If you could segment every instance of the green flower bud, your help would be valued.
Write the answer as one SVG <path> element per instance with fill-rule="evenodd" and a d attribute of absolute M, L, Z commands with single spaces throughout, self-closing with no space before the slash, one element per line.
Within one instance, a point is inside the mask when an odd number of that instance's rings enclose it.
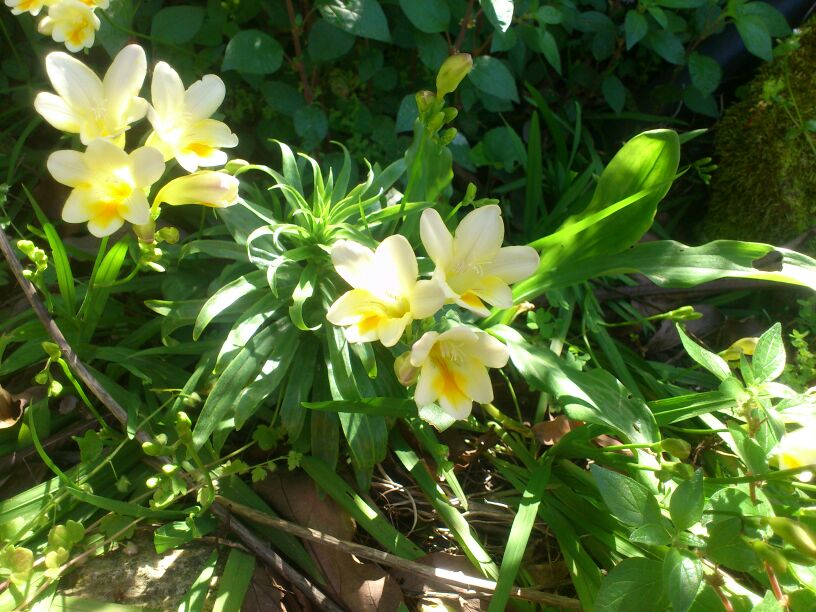
<path fill-rule="evenodd" d="M 56 343 L 46 341 L 41 343 L 42 348 L 50 358 L 54 360 L 59 359 L 61 355 L 61 351 L 59 347 Z"/>
<path fill-rule="evenodd" d="M 762 560 L 767 562 L 777 574 L 783 574 L 787 572 L 788 568 L 788 561 L 778 549 L 762 541 L 756 540 L 748 540 L 747 543 Z"/>
<path fill-rule="evenodd" d="M 444 123 L 449 123 L 455 119 L 458 115 L 458 110 L 452 107 L 448 107 L 443 110 L 444 119 Z"/>
<path fill-rule="evenodd" d="M 177 228 L 168 226 L 160 229 L 155 234 L 155 238 L 157 242 L 165 242 L 172 245 L 177 243 L 179 239 L 179 232 Z"/>
<path fill-rule="evenodd" d="M 239 170 L 244 167 L 250 165 L 246 160 L 240 159 L 234 159 L 228 161 L 224 168 L 224 171 L 231 174 L 235 174 Z"/>
<path fill-rule="evenodd" d="M 424 114 L 432 107 L 436 100 L 436 97 L 431 91 L 424 90 L 417 93 L 415 97 L 418 110 L 420 115 Z"/>
<path fill-rule="evenodd" d="M 762 522 L 770 526 L 774 533 L 787 543 L 794 547 L 798 551 L 816 560 L 816 536 L 800 523 L 789 518 L 783 517 L 766 517 Z"/>
<path fill-rule="evenodd" d="M 472 56 L 466 53 L 460 53 L 451 56 L 446 59 L 438 72 L 436 81 L 437 95 L 441 97 L 453 92 L 472 68 L 473 64 Z"/>
<path fill-rule="evenodd" d="M 665 438 L 661 443 L 662 450 L 682 460 L 687 459 L 690 455 L 691 449 L 691 445 L 684 440 L 677 438 Z"/>
<path fill-rule="evenodd" d="M 431 133 L 435 133 L 441 128 L 444 123 L 444 113 L 438 112 L 433 115 L 433 116 L 427 124 L 427 128 Z"/>
<path fill-rule="evenodd" d="M 451 143 L 455 139 L 458 132 L 455 128 L 449 128 L 442 133 L 439 138 L 441 145 L 445 146 Z"/>
<path fill-rule="evenodd" d="M 406 351 L 395 360 L 394 365 L 394 369 L 396 377 L 403 386 L 408 387 L 416 383 L 418 376 L 419 370 L 411 364 L 410 359 L 411 354 L 410 351 Z"/>

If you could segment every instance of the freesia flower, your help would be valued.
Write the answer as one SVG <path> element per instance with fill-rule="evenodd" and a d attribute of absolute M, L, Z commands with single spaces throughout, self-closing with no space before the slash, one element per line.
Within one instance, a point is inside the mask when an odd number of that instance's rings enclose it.
<path fill-rule="evenodd" d="M 87 222 L 90 233 L 98 237 L 110 235 L 122 226 L 125 221 L 135 224 L 147 224 L 151 219 L 146 193 L 151 185 L 159 179 L 164 171 L 164 161 L 160 152 L 150 147 L 142 147 L 128 154 L 107 140 L 98 139 L 91 142 L 84 153 L 68 150 L 58 151 L 50 155 L 47 161 L 48 170 L 58 182 L 73 188 L 62 211 L 62 219 L 70 223 L 80 223 Z"/>
<path fill-rule="evenodd" d="M 53 0 L 5 0 L 5 5 L 10 8 L 13 15 L 19 15 L 28 12 L 33 16 L 37 16 L 43 8 L 53 4 Z"/>
<path fill-rule="evenodd" d="M 196 204 L 216 208 L 224 208 L 237 203 L 239 184 L 238 178 L 224 172 L 205 170 L 174 179 L 161 188 L 155 199 L 155 203 L 165 203 L 171 205 Z"/>
<path fill-rule="evenodd" d="M 816 429 L 809 427 L 803 427 L 784 434 L 774 453 L 777 459 L 779 470 L 798 468 L 811 465 L 816 465 L 816 445 L 814 445 L 814 437 L 816 437 Z M 797 479 L 803 482 L 810 482 L 813 478 L 813 471 L 803 471 L 796 475 Z"/>
<path fill-rule="evenodd" d="M 55 42 L 63 43 L 69 51 L 74 52 L 93 46 L 96 31 L 100 28 L 101 23 L 99 19 L 94 13 L 93 6 L 90 6 L 79 0 L 61 0 L 49 6 L 48 15 L 42 19 L 38 25 L 38 29 L 42 34 L 50 35 Z"/>
<path fill-rule="evenodd" d="M 151 85 L 152 106 L 148 112 L 148 118 L 154 130 L 148 138 L 147 144 L 161 150 L 166 161 L 175 157 L 179 164 L 190 173 L 201 167 L 221 166 L 227 162 L 227 156 L 220 148 L 237 146 L 238 139 L 224 123 L 210 118 L 223 101 L 225 94 L 224 82 L 217 76 L 210 74 L 195 82 L 185 91 L 183 83 L 175 70 L 165 62 L 159 62 L 154 69 Z"/>
<path fill-rule="evenodd" d="M 415 255 L 408 241 L 402 235 L 393 235 L 382 241 L 375 251 L 352 241 L 340 240 L 333 245 L 331 252 L 332 260 L 337 271 L 353 288 L 334 302 L 327 313 L 327 318 L 332 324 L 345 327 L 346 338 L 351 342 L 370 342 L 378 339 L 389 348 L 398 342 L 406 327 L 412 320 L 432 316 L 442 305 L 444 298 L 437 285 L 431 281 L 417 281 L 418 267 Z"/>
<path fill-rule="evenodd" d="M 137 45 L 128 45 L 117 54 L 102 80 L 85 64 L 65 53 L 59 52 L 50 53 L 46 59 L 46 71 L 57 95 L 41 91 L 35 98 L 34 107 L 54 128 L 71 133 L 78 133 L 83 144 L 87 145 L 96 138 L 110 139 L 120 146 L 124 144 L 125 132 L 131 123 L 144 117 L 148 106 L 147 101 L 138 96 L 146 74 L 147 63 L 143 49 Z"/>
<path fill-rule="evenodd" d="M 502 368 L 509 360 L 509 351 L 505 345 L 486 333 L 463 326 L 457 326 L 441 334 L 432 331 L 424 334 L 411 348 L 411 364 L 420 369 L 415 395 L 415 402 L 419 408 L 436 403 L 455 419 L 465 419 L 471 413 L 473 400 L 483 404 L 493 401 L 493 391 L 487 368 Z"/>
<path fill-rule="evenodd" d="M 453 237 L 437 211 L 429 208 L 423 211 L 420 222 L 420 232 L 423 245 L 436 266 L 434 277 L 446 291 L 449 303 L 455 303 L 483 317 L 490 313 L 484 303 L 506 309 L 512 305 L 512 295 L 509 284 L 525 279 L 535 271 L 539 263 L 539 255 L 533 248 L 525 246 L 501 247 L 504 236 L 504 228 L 500 208 L 495 205 L 488 205 L 471 212 L 460 222 Z"/>

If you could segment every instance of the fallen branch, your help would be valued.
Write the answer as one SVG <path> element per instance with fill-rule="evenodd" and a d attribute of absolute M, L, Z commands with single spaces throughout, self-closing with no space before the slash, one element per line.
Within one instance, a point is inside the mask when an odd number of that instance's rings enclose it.
<path fill-rule="evenodd" d="M 17 282 L 36 315 L 50 336 L 59 347 L 67 363 L 93 394 L 113 415 L 123 427 L 127 425 L 127 412 L 90 373 L 69 344 L 54 320 L 47 311 L 34 286 L 24 275 L 22 267 L 13 250 L 5 231 L 0 226 L 0 248 Z M 308 598 L 322 609 L 333 612 L 343 611 L 306 578 L 291 566 L 262 540 L 241 523 L 233 518 L 227 508 L 214 504 L 210 509 L 246 546 L 277 571 L 284 578 L 304 593 Z M 151 441 L 151 437 L 144 431 L 137 430 L 134 437 L 142 443 Z"/>
<path fill-rule="evenodd" d="M 442 584 L 454 584 L 485 593 L 493 593 L 496 589 L 497 583 L 490 580 L 466 575 L 462 573 L 423 565 L 374 548 L 343 540 L 322 532 L 286 521 L 218 496 L 216 500 L 222 505 L 253 522 L 273 527 L 313 542 L 337 548 L 350 554 L 419 575 L 429 580 Z M 581 609 L 580 601 L 572 598 L 544 592 L 529 588 L 522 588 L 513 586 L 509 595 L 515 598 L 571 609 Z"/>

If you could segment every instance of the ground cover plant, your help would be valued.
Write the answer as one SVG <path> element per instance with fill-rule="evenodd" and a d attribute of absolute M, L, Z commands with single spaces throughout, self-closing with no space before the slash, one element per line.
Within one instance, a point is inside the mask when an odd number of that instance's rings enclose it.
<path fill-rule="evenodd" d="M 3 123 L 0 301 L 0 610 L 132 605 L 149 609 L 537 610 L 808 610 L 816 608 L 815 406 L 812 335 L 816 261 L 802 249 L 736 239 L 693 243 L 688 211 L 718 168 L 695 148 L 706 131 L 658 114 L 667 100 L 716 116 L 721 66 L 701 50 L 705 40 L 730 25 L 751 54 L 767 60 L 789 24 L 770 5 L 759 2 L 434 2 L 382 1 L 152 3 L 6 0 Z M 160 555 L 165 574 L 136 587 L 133 568 L 108 579 L 104 559 L 117 563 L 146 549 Z M 80 586 L 87 581 L 117 585 L 88 595 Z M 808 138 L 806 118 L 797 117 L 794 137 Z M 654 100 L 640 100 L 639 88 L 655 86 Z M 661 82 L 667 63 L 680 68 Z"/>

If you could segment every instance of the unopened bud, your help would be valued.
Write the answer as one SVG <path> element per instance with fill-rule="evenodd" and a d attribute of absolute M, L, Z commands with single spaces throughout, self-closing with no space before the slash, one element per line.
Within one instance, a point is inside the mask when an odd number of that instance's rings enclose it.
<path fill-rule="evenodd" d="M 458 115 L 458 110 L 452 107 L 448 107 L 443 110 L 444 123 L 449 123 L 455 119 Z"/>
<path fill-rule="evenodd" d="M 228 173 L 233 175 L 241 169 L 251 164 L 245 160 L 241 159 L 234 159 L 229 161 L 228 161 L 223 170 Z"/>
<path fill-rule="evenodd" d="M 677 438 L 667 438 L 662 440 L 661 445 L 663 451 L 667 452 L 681 460 L 686 459 L 690 456 L 691 449 L 691 445 L 684 440 Z"/>
<path fill-rule="evenodd" d="M 794 547 L 798 551 L 816 560 L 816 536 L 800 523 L 789 518 L 783 517 L 768 517 L 763 519 L 763 522 L 770 526 L 774 533 L 787 543 Z"/>
<path fill-rule="evenodd" d="M 758 337 L 747 337 L 736 341 L 726 349 L 718 354 L 718 355 L 727 361 L 739 361 L 740 355 L 744 354 L 749 356 L 753 355 L 758 341 Z"/>
<path fill-rule="evenodd" d="M 394 363 L 394 370 L 397 378 L 402 385 L 408 387 L 414 384 L 417 381 L 419 369 L 411 364 L 410 359 L 411 353 L 408 351 L 398 357 Z"/>
<path fill-rule="evenodd" d="M 168 226 L 162 228 L 156 232 L 155 236 L 156 242 L 164 242 L 168 244 L 172 245 L 177 243 L 179 239 L 179 230 L 174 227 Z"/>
<path fill-rule="evenodd" d="M 443 63 L 437 75 L 436 83 L 437 95 L 442 97 L 456 90 L 459 85 L 464 78 L 472 69 L 473 63 L 472 57 L 466 53 L 460 53 L 448 57 Z"/>
<path fill-rule="evenodd" d="M 436 100 L 436 96 L 432 92 L 425 90 L 418 92 L 415 97 L 418 110 L 420 115 L 424 114 L 432 107 Z"/>
<path fill-rule="evenodd" d="M 762 541 L 756 540 L 751 540 L 746 542 L 762 560 L 767 562 L 777 574 L 783 574 L 787 572 L 788 566 L 788 561 L 778 549 Z"/>
<path fill-rule="evenodd" d="M 237 203 L 239 184 L 238 178 L 224 172 L 204 170 L 192 174 L 174 179 L 165 185 L 156 196 L 156 202 L 172 205 L 178 205 L 195 204 L 215 208 L 225 208 Z"/>
<path fill-rule="evenodd" d="M 155 239 L 155 232 L 156 226 L 155 221 L 151 219 L 147 224 L 134 224 L 133 229 L 141 245 L 142 243 L 147 244 L 152 244 Z"/>
<path fill-rule="evenodd" d="M 442 126 L 444 122 L 444 114 L 440 112 L 433 115 L 427 124 L 427 129 L 432 133 L 437 132 Z"/>

